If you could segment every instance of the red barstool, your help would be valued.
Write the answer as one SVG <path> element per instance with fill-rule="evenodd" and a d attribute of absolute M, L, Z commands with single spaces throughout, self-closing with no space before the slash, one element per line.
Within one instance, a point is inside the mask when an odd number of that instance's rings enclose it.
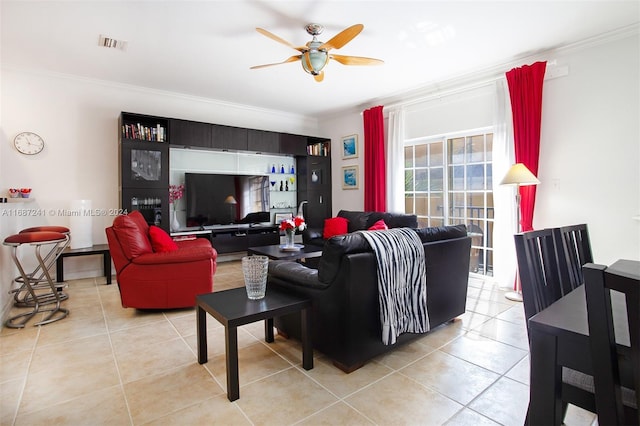
<path fill-rule="evenodd" d="M 21 230 L 20 233 L 41 232 L 56 232 L 61 233 L 70 237 L 70 231 L 69 228 L 61 226 L 38 226 L 36 227 L 32 227 Z M 48 270 L 50 270 L 60 253 L 68 246 L 70 242 L 70 238 L 69 238 L 66 243 L 55 247 L 55 250 L 51 250 L 47 255 L 44 260 Z"/>
<path fill-rule="evenodd" d="M 27 232 L 22 232 L 10 236 L 5 239 L 3 244 L 12 247 L 11 256 L 21 275 L 14 279 L 21 287 L 13 291 L 17 292 L 14 298 L 18 307 L 34 307 L 31 311 L 17 315 L 8 319 L 5 324 L 8 328 L 23 328 L 26 322 L 39 312 L 51 312 L 43 319 L 34 325 L 40 325 L 47 324 L 64 318 L 68 315 L 69 311 L 60 307 L 61 301 L 68 297 L 58 292 L 49 272 L 50 266 L 54 264 L 56 259 L 69 242 L 70 238 L 69 234 L 60 232 L 31 230 Z M 38 265 L 31 274 L 26 272 L 18 257 L 18 248 L 27 245 L 34 246 Z M 48 309 L 41 309 L 42 305 L 51 304 L 55 303 L 55 307 Z M 42 247 L 46 247 L 49 250 L 43 258 Z M 16 321 L 22 317 L 22 321 Z"/>
<path fill-rule="evenodd" d="M 49 251 L 43 260 L 47 270 L 50 272 L 57 259 L 62 252 L 70 244 L 70 238 L 63 244 L 58 244 Z M 19 288 L 12 290 L 14 294 L 15 306 L 22 307 L 26 306 L 33 307 L 34 303 L 31 299 L 30 293 L 25 289 L 24 284 Z M 49 284 L 40 265 L 31 273 L 32 287 L 36 290 L 42 289 L 49 290 Z M 38 226 L 24 229 L 19 233 L 42 232 L 58 232 L 70 236 L 70 229 L 62 226 Z M 68 299 L 68 295 L 62 292 L 62 288 L 66 287 L 66 283 L 56 283 L 55 285 L 59 292 L 59 296 L 64 300 Z M 49 303 L 55 303 L 55 298 L 51 297 Z M 16 279 L 17 282 L 22 282 L 21 276 Z M 45 300 L 41 297 L 42 300 L 41 305 Z"/>

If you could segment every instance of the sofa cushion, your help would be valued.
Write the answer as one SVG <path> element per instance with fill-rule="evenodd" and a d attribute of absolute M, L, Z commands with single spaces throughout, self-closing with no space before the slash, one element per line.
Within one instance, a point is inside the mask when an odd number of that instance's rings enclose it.
<path fill-rule="evenodd" d="M 370 217 L 371 212 L 352 211 L 340 210 L 337 216 L 345 218 L 349 221 L 348 226 L 348 232 L 351 233 L 360 230 L 365 230 L 369 227 L 367 226 L 369 215 Z"/>
<path fill-rule="evenodd" d="M 327 284 L 332 282 L 335 278 L 340 268 L 342 257 L 346 254 L 371 251 L 369 244 L 365 238 L 357 232 L 333 237 L 327 240 L 323 248 L 323 253 L 318 265 L 318 277 L 319 281 Z"/>
<path fill-rule="evenodd" d="M 389 229 L 385 222 L 381 219 L 376 222 L 370 227 L 369 226 L 368 230 L 385 230 Z"/>
<path fill-rule="evenodd" d="M 167 252 L 177 250 L 178 248 L 177 244 L 173 240 L 164 230 L 152 224 L 149 228 L 149 234 L 152 247 L 154 252 Z"/>
<path fill-rule="evenodd" d="M 130 260 L 144 254 L 153 252 L 150 240 L 148 234 L 148 226 L 141 214 L 136 210 L 127 215 L 122 215 L 115 218 L 112 227 L 115 235 L 119 242 L 125 257 Z M 140 217 L 143 220 L 144 226 L 140 223 Z"/>
<path fill-rule="evenodd" d="M 415 215 L 400 213 L 378 212 L 371 212 L 367 220 L 367 225 L 366 230 L 379 220 L 383 220 L 389 228 L 399 228 L 404 227 L 413 228 L 417 228 L 418 225 L 417 220 L 417 216 Z"/>
<path fill-rule="evenodd" d="M 346 234 L 348 229 L 348 220 L 344 218 L 340 217 L 335 217 L 333 218 L 325 219 L 324 223 L 323 234 L 323 238 L 327 239 L 332 237 L 338 235 Z"/>
<path fill-rule="evenodd" d="M 458 238 L 467 236 L 467 227 L 463 224 L 458 225 L 453 225 L 437 227 L 430 227 L 415 229 L 423 243 L 442 240 Z"/>

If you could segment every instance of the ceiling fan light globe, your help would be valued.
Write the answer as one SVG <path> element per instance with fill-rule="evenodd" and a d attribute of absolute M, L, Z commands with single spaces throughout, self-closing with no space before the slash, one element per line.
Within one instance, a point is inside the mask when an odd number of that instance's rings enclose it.
<path fill-rule="evenodd" d="M 323 51 L 307 51 L 302 55 L 302 59 L 301 61 L 303 69 L 308 73 L 313 75 L 317 75 L 323 70 L 327 63 L 329 58 L 327 52 Z"/>

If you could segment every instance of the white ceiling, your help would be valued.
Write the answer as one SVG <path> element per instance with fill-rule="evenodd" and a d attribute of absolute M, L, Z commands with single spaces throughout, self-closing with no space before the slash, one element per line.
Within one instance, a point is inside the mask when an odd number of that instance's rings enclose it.
<path fill-rule="evenodd" d="M 308 0 L 286 1 L 244 0 L 174 1 L 23 1 L 1 0 L 1 58 L 3 66 L 68 74 L 307 115 L 319 115 L 364 104 L 506 63 L 543 51 L 639 23 L 640 1 L 368 1 Z M 298 52 L 255 32 L 255 27 L 261 27 L 296 45 L 303 45 L 312 38 L 302 28 L 309 22 L 322 23 L 326 28 L 320 39 L 326 41 L 343 29 L 356 23 L 364 24 L 364 31 L 352 41 L 334 53 L 378 58 L 385 61 L 385 65 L 372 67 L 346 66 L 331 61 L 326 69 L 324 82 L 318 83 L 303 71 L 299 62 L 250 71 L 249 66 L 282 61 Z M 123 51 L 98 47 L 99 34 L 127 41 L 127 49 Z"/>

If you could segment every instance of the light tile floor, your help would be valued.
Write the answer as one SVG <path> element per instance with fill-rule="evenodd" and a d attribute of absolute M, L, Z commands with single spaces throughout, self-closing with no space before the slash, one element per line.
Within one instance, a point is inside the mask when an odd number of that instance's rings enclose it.
<path fill-rule="evenodd" d="M 239 332 L 240 399 L 232 403 L 227 400 L 224 355 L 224 328 L 208 315 L 209 363 L 202 365 L 197 364 L 195 309 L 159 312 L 145 312 L 121 308 L 117 284 L 106 286 L 103 278 L 68 281 L 69 300 L 64 303 L 71 313 L 67 319 L 40 327 L 28 326 L 22 330 L 2 329 L 0 336 L 0 425 L 21 425 L 299 425 L 479 425 L 488 424 L 523 425 L 528 401 L 528 348 L 522 305 L 505 299 L 503 291 L 491 282 L 470 278 L 466 313 L 453 323 L 437 328 L 420 339 L 373 360 L 351 374 L 344 374 L 319 353 L 315 353 L 314 369 L 306 372 L 301 366 L 301 349 L 298 342 L 277 336 L 275 343 L 265 344 L 263 324 L 255 323 L 242 327 Z M 244 286 L 239 261 L 219 263 L 214 279 L 215 290 Z M 571 406 L 565 421 L 569 425 L 589 425 L 596 422 L 594 414 Z"/>

